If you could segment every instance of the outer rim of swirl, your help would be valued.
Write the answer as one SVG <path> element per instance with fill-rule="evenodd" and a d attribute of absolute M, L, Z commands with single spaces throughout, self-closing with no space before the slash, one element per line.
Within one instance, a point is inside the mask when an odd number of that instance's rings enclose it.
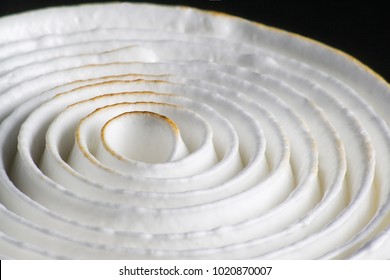
<path fill-rule="evenodd" d="M 157 4 L 155 3 L 136 3 L 137 5 L 154 6 L 177 8 L 185 10 L 194 10 L 200 13 L 208 14 L 214 16 L 229 18 L 245 22 L 256 25 L 263 29 L 264 29 L 291 37 L 295 37 L 296 39 L 305 41 L 327 50 L 338 56 L 340 56 L 346 59 L 362 70 L 368 73 L 369 75 L 374 77 L 385 86 L 390 87 L 390 82 L 385 81 L 387 80 L 370 67 L 362 62 L 358 59 L 342 50 L 324 43 L 315 39 L 290 31 L 277 27 L 246 19 L 242 17 L 210 9 L 211 10 L 204 10 L 199 8 L 182 5 Z M 7 15 L 0 18 L 0 24 L 2 20 L 12 20 L 17 17 L 36 13 L 41 11 L 65 8 L 71 8 L 91 6 L 111 5 L 116 4 L 123 4 L 127 2 L 117 2 L 95 3 L 85 3 L 62 6 L 47 7 L 39 9 L 34 9 L 18 13 Z"/>

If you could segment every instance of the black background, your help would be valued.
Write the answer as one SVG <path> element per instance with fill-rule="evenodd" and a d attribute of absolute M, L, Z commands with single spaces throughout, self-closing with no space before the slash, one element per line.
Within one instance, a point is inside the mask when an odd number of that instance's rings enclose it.
<path fill-rule="evenodd" d="M 130 1 L 133 2 L 149 2 L 174 5 L 184 5 L 229 13 L 306 36 L 317 40 L 350 54 L 374 70 L 389 82 L 390 76 L 390 15 L 387 0 L 381 1 L 357 0 L 353 1 L 333 0 L 324 1 L 320 0 L 307 1 L 289 0 L 285 1 L 271 0 L 255 0 L 249 1 L 227 0 L 179 0 L 173 1 L 169 0 L 163 1 L 153 0 L 147 1 Z M 47 0 L 41 1 L 15 0 L 0 0 L 0 16 L 44 7 L 83 3 L 91 3 L 100 1 L 73 1 L 59 0 L 51 1 Z"/>

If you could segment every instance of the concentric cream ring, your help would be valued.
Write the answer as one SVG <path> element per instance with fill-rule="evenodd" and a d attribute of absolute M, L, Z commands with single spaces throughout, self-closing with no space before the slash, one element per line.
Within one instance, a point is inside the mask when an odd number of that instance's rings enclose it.
<path fill-rule="evenodd" d="M 0 20 L 0 87 L 0 257 L 7 258 L 127 259 L 270 258 L 390 258 L 390 138 L 389 85 L 361 64 L 341 53 L 309 40 L 238 18 L 193 9 L 129 3 L 54 8 L 1 18 Z"/>

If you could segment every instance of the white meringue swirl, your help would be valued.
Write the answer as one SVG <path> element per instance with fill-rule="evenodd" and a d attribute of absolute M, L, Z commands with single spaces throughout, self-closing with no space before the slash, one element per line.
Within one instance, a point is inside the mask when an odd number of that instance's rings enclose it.
<path fill-rule="evenodd" d="M 387 82 L 350 57 L 316 42 L 238 18 L 187 8 L 140 4 L 121 3 L 45 9 L 0 19 L 0 207 L 0 257 L 9 258 L 54 259 L 218 259 L 339 259 L 390 258 L 390 88 Z"/>

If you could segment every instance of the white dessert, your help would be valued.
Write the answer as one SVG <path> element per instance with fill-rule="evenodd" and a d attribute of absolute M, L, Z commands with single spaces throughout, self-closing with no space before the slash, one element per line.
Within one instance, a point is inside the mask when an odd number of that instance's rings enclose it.
<path fill-rule="evenodd" d="M 234 17 L 187 8 L 125 3 L 54 8 L 0 18 L 0 222 L 0 255 L 6 258 L 133 259 L 197 259 L 202 258 L 331 259 L 390 258 L 390 89 L 385 81 L 357 61 L 340 52 L 304 38 Z"/>

